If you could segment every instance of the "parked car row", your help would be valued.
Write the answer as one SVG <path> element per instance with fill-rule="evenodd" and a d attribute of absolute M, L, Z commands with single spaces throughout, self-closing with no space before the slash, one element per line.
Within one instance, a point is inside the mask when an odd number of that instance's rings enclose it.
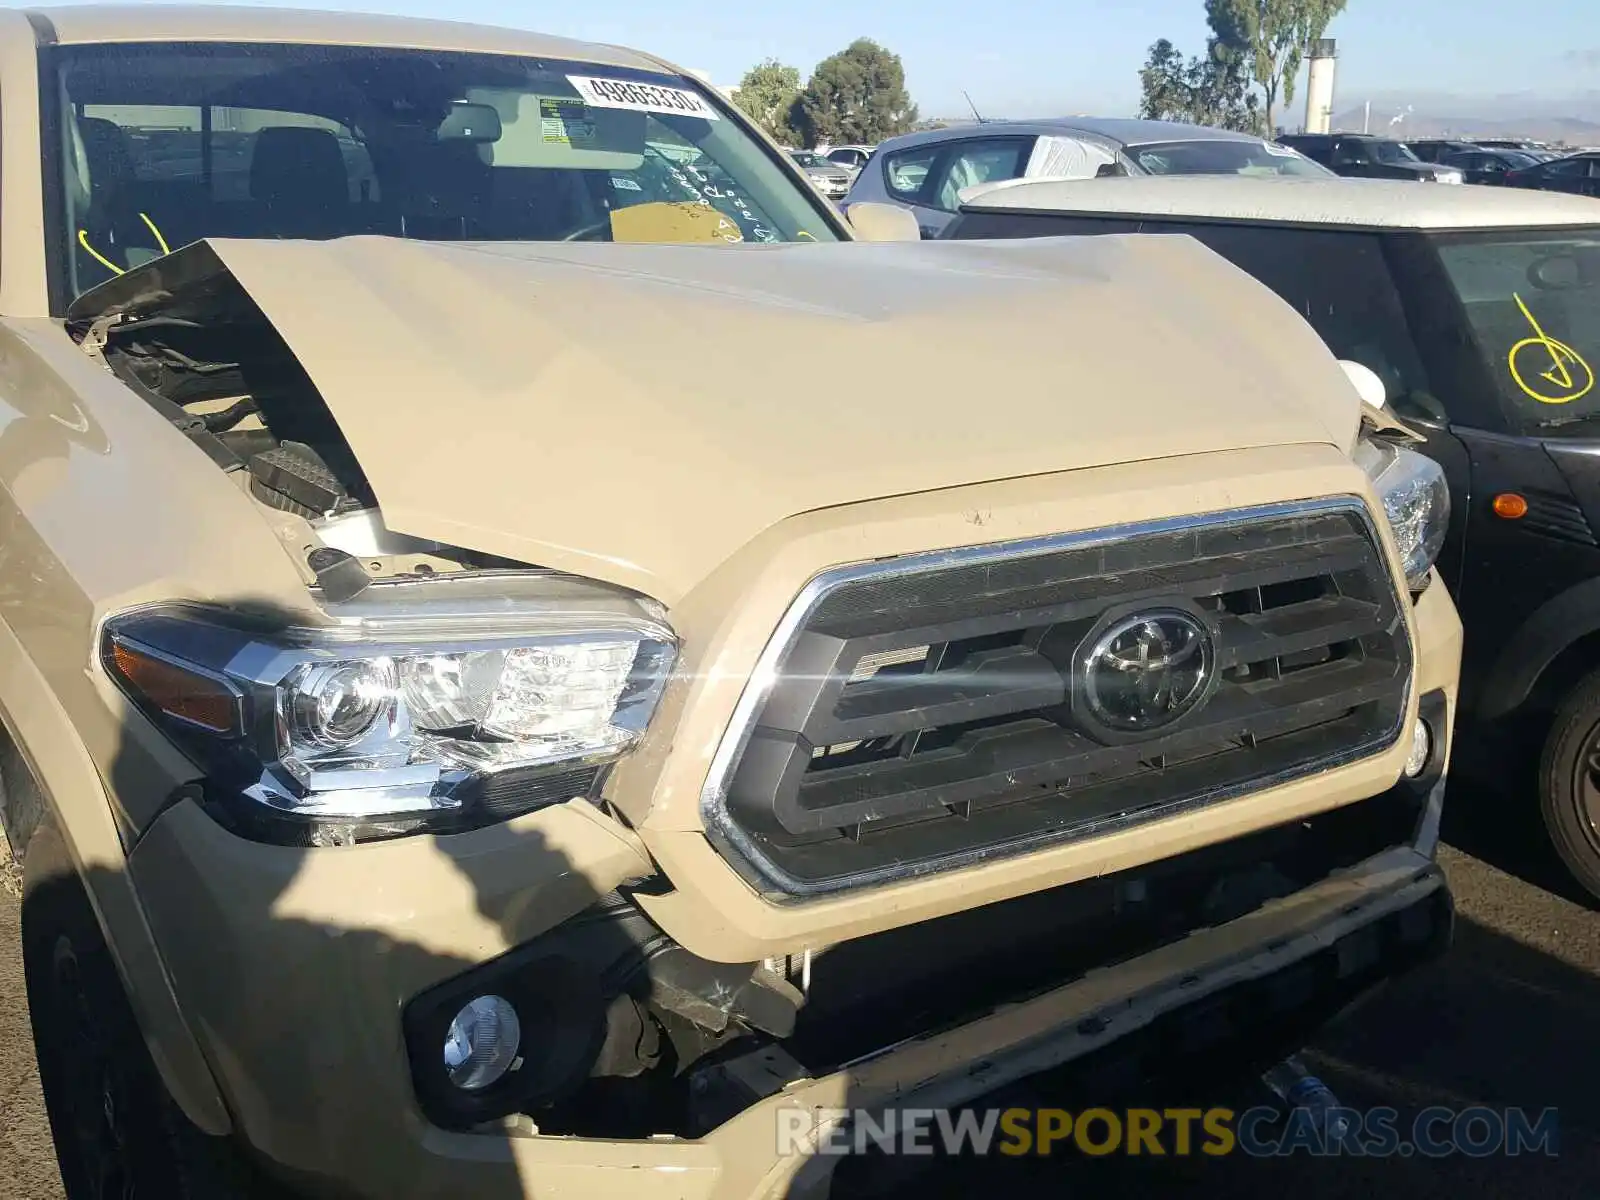
<path fill-rule="evenodd" d="M 1036 122 L 994 121 L 909 134 L 883 142 L 856 173 L 844 204 L 867 202 L 898 204 L 914 211 L 925 237 L 937 237 L 952 222 L 963 188 L 1018 178 L 1096 178 L 1124 175 L 1338 176 L 1446 184 L 1493 184 L 1600 196 L 1600 152 L 1565 155 L 1510 144 L 1437 141 L 1408 142 L 1390 137 L 1356 133 L 1283 135 L 1274 142 L 1230 131 L 1182 124 L 1115 119 L 1071 118 Z"/>
<path fill-rule="evenodd" d="M 1449 155 L 1480 150 L 1509 151 L 1538 163 L 1564 156 L 1565 152 L 1554 150 L 1540 142 L 1518 139 L 1477 139 L 1469 140 L 1442 138 L 1406 139 L 1406 144 L 1416 156 L 1425 161 L 1436 162 Z"/>
<path fill-rule="evenodd" d="M 1464 172 L 1451 165 L 1430 163 L 1418 157 L 1406 143 L 1392 138 L 1364 134 L 1338 133 L 1284 135 L 1278 139 L 1279 143 L 1294 148 L 1327 167 L 1335 174 L 1355 178 L 1390 179 L 1451 184 L 1464 183 Z"/>
<path fill-rule="evenodd" d="M 1177 123 L 1118 119 L 1070 118 L 1035 122 L 999 121 L 909 134 L 882 142 L 851 188 L 844 203 L 875 202 L 898 204 L 914 211 L 925 236 L 935 237 L 954 219 L 962 189 L 984 183 L 1031 177 L 1098 178 L 1127 175 L 1170 175 L 1223 173 L 1250 176 L 1325 176 L 1331 173 L 1292 148 L 1230 131 Z"/>
<path fill-rule="evenodd" d="M 790 157 L 804 172 L 809 181 L 830 199 L 841 200 L 850 190 L 853 176 L 849 170 L 828 158 L 811 151 L 794 150 L 789 152 Z"/>

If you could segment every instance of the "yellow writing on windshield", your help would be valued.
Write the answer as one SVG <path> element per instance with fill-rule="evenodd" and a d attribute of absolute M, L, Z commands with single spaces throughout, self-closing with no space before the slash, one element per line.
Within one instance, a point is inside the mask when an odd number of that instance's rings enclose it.
<path fill-rule="evenodd" d="M 1534 334 L 1515 343 L 1508 353 L 1508 363 L 1512 379 L 1523 392 L 1539 403 L 1555 405 L 1570 403 L 1587 394 L 1595 386 L 1595 372 L 1572 346 L 1547 335 L 1520 295 L 1514 293 L 1513 297 Z"/>

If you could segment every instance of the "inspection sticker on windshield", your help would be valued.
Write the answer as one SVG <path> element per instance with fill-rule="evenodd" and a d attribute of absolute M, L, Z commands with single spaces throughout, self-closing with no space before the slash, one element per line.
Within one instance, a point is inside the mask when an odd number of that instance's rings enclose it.
<path fill-rule="evenodd" d="M 1268 153 L 1276 156 L 1294 158 L 1301 157 L 1296 151 L 1291 148 L 1282 147 L 1269 142 L 1263 142 L 1262 147 Z"/>
<path fill-rule="evenodd" d="M 695 92 L 666 86 L 632 81 L 568 75 L 568 80 L 587 104 L 591 106 L 654 113 L 690 116 L 710 120 L 720 119 L 714 108 Z"/>
<path fill-rule="evenodd" d="M 595 126 L 588 116 L 588 109 L 583 103 L 572 99 L 541 96 L 537 98 L 541 124 L 541 138 L 546 144 L 585 145 L 595 140 Z"/>

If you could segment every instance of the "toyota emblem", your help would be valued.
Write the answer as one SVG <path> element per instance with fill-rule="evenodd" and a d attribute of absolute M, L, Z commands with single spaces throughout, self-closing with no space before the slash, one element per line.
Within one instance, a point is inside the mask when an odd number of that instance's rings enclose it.
<path fill-rule="evenodd" d="M 1083 660 L 1084 701 L 1090 714 L 1108 729 L 1128 733 L 1150 732 L 1170 725 L 1192 712 L 1206 697 L 1213 675 L 1215 656 L 1211 634 L 1203 622 L 1183 609 L 1160 609 L 1132 615 L 1113 624 L 1094 641 Z"/>

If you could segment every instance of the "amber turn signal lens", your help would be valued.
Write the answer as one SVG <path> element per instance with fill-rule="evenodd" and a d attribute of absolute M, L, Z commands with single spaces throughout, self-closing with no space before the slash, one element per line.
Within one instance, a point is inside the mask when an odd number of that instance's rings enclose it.
<path fill-rule="evenodd" d="M 1515 493 L 1502 493 L 1493 497 L 1492 508 L 1495 514 L 1503 519 L 1514 520 L 1524 517 L 1528 511 L 1528 503 L 1524 497 Z"/>
<path fill-rule="evenodd" d="M 133 690 L 165 713 L 218 734 L 240 733 L 239 697 L 224 683 L 193 672 L 120 641 L 113 641 L 110 666 Z"/>

